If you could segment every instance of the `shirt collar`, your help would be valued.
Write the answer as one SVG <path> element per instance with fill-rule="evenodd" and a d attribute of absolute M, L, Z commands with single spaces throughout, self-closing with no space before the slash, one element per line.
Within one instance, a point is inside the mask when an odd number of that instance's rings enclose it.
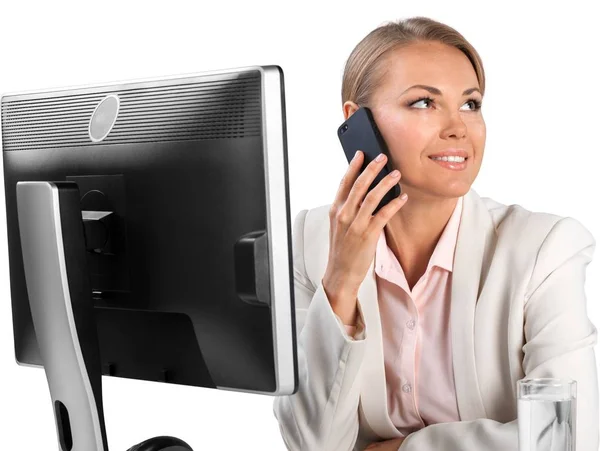
<path fill-rule="evenodd" d="M 461 217 L 463 204 L 463 197 L 461 196 L 458 200 L 455 208 L 431 256 L 426 272 L 430 270 L 434 265 L 447 270 L 452 273 L 454 256 Z M 402 269 L 397 259 L 391 250 L 387 245 L 384 228 L 380 234 L 376 249 L 375 260 L 375 266 L 377 274 L 381 277 L 391 270 L 397 270 L 403 273 Z"/>

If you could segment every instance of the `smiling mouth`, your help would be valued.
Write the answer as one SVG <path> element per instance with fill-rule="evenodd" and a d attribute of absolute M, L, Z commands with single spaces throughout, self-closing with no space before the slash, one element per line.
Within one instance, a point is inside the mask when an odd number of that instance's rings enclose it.
<path fill-rule="evenodd" d="M 433 157 L 429 156 L 428 158 L 434 161 L 439 161 L 451 163 L 462 163 L 467 161 L 470 157 L 464 157 L 464 160 L 462 161 L 445 160 L 439 159 L 434 159 Z"/>
<path fill-rule="evenodd" d="M 429 159 L 440 167 L 452 171 L 461 171 L 465 170 L 468 166 L 468 156 L 461 162 L 438 160 L 437 160 L 430 157 Z"/>

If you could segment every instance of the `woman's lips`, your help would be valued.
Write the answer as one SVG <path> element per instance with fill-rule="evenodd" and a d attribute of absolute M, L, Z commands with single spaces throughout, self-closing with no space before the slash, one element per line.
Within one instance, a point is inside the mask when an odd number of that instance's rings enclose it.
<path fill-rule="evenodd" d="M 447 169 L 458 171 L 462 171 L 462 170 L 466 169 L 469 158 L 462 162 L 454 162 L 438 160 L 434 160 L 431 158 L 429 158 L 432 162 Z"/>

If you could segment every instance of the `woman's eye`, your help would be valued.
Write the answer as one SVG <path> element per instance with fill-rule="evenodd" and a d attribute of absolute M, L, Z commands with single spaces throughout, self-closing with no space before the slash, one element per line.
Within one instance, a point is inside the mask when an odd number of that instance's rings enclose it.
<path fill-rule="evenodd" d="M 425 97 L 417 100 L 409 104 L 409 106 L 413 107 L 416 105 L 421 105 L 416 108 L 421 109 L 427 108 L 428 104 L 431 104 L 435 101 L 431 98 Z M 470 99 L 463 105 L 471 105 L 471 108 L 466 111 L 478 111 L 481 107 L 481 101 L 474 99 Z"/>
<path fill-rule="evenodd" d="M 465 105 L 470 104 L 472 105 L 471 109 L 468 111 L 478 111 L 481 107 L 481 101 L 479 101 L 475 99 L 471 99 L 465 103 Z"/>
<path fill-rule="evenodd" d="M 472 100 L 469 101 L 464 104 L 467 105 L 471 104 L 471 106 L 470 110 L 474 110 L 476 109 L 476 105 L 474 101 Z"/>
<path fill-rule="evenodd" d="M 423 104 L 425 102 L 429 103 L 433 102 L 433 99 L 429 98 L 423 98 L 416 100 L 417 101 L 411 103 L 411 107 L 412 106 L 419 104 Z"/>

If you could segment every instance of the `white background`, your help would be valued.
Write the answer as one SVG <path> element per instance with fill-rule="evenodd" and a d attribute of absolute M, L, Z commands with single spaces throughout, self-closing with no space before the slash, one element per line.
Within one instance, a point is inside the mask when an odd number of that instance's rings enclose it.
<path fill-rule="evenodd" d="M 285 72 L 292 213 L 331 202 L 347 165 L 336 135 L 336 127 L 343 121 L 340 94 L 343 66 L 352 48 L 372 29 L 388 21 L 420 14 L 447 23 L 462 33 L 482 55 L 487 77 L 487 90 L 482 109 L 488 130 L 484 163 L 473 188 L 481 195 L 505 203 L 577 218 L 600 240 L 600 210 L 599 139 L 600 75 L 597 1 L 567 1 L 550 7 L 547 2 L 487 3 L 480 1 L 403 2 L 399 1 L 287 2 L 192 2 L 129 3 L 122 0 L 95 2 L 2 2 L 0 93 L 193 73 L 259 64 L 279 64 Z M 284 450 L 270 397 L 104 377 L 104 401 L 110 450 L 124 450 L 148 437 L 165 434 L 181 437 L 197 450 L 218 449 Z M 17 365 L 14 360 L 4 202 L 0 203 L 0 392 L 2 445 L 4 449 L 38 450 L 56 449 L 55 428 L 44 371 Z M 596 326 L 600 326 L 600 265 L 597 258 L 588 267 L 588 314 Z M 4 199 L 3 183 L 0 198 Z"/>

